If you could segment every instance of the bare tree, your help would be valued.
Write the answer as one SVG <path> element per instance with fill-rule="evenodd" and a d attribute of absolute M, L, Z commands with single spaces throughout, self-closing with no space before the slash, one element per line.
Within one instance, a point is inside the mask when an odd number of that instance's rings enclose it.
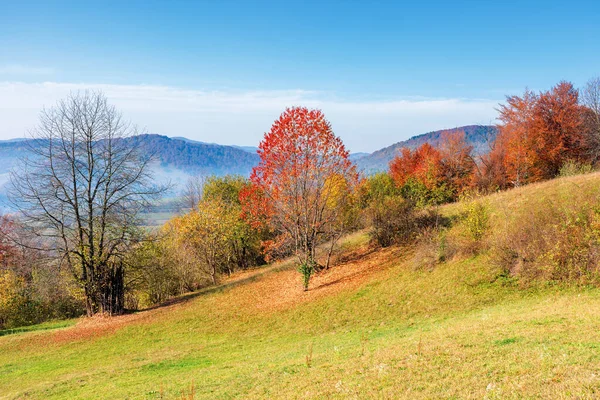
<path fill-rule="evenodd" d="M 182 208 L 189 209 L 195 209 L 198 205 L 202 198 L 203 190 L 205 179 L 202 175 L 195 175 L 189 177 L 182 191 L 181 196 L 181 202 Z"/>
<path fill-rule="evenodd" d="M 590 156 L 593 162 L 598 162 L 600 159 L 600 77 L 596 77 L 588 81 L 582 92 L 582 101 L 586 109 L 584 113 L 584 120 L 586 128 L 586 146 L 590 152 Z"/>
<path fill-rule="evenodd" d="M 131 245 L 141 239 L 143 233 L 139 228 L 139 214 L 167 188 L 153 185 L 149 168 L 151 155 L 145 154 L 127 138 L 136 133 L 136 129 L 110 104 L 102 93 L 85 91 L 72 94 L 52 108 L 42 111 L 39 125 L 32 133 L 30 143 L 30 155 L 22 160 L 18 168 L 11 173 L 11 187 L 9 196 L 31 233 L 53 245 L 62 265 L 68 267 L 85 292 L 87 315 L 97 313 L 119 314 L 124 310 L 124 285 L 125 255 Z"/>

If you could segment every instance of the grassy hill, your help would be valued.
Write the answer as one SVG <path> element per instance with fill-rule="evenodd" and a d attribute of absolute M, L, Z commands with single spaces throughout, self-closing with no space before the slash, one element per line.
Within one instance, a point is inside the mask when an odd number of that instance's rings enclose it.
<path fill-rule="evenodd" d="M 503 398 L 597 398 L 600 392 L 600 288 L 562 283 L 526 282 L 502 272 L 494 263 L 491 249 L 471 254 L 457 254 L 433 266 L 425 267 L 420 246 L 375 249 L 369 246 L 365 231 L 344 238 L 335 268 L 315 276 L 308 293 L 301 290 L 300 276 L 289 261 L 235 275 L 219 286 L 179 298 L 161 307 L 111 319 L 93 318 L 46 324 L 16 332 L 0 332 L 0 398 L 120 398 L 143 399 L 178 398 Z M 477 199 L 490 210 L 490 239 L 501 233 L 506 220 L 522 219 L 531 207 L 550 203 L 554 208 L 567 208 L 600 192 L 600 173 L 554 180 Z M 452 221 L 464 213 L 467 202 L 441 207 L 442 215 Z"/>

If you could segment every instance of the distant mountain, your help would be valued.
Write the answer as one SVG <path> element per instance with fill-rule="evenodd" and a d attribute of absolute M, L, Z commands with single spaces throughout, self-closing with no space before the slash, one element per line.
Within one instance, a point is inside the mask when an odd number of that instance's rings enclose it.
<path fill-rule="evenodd" d="M 234 147 L 250 153 L 256 154 L 258 150 L 258 147 L 252 146 L 244 146 L 232 145 L 232 147 Z"/>
<path fill-rule="evenodd" d="M 255 153 L 258 151 L 258 147 L 252 146 L 231 145 L 230 147 L 232 147 L 251 153 Z M 190 139 L 183 137 L 171 137 L 171 139 L 173 139 L 185 141 L 190 143 L 201 144 L 207 144 L 216 145 L 215 143 L 211 143 L 198 141 Z"/>
<path fill-rule="evenodd" d="M 362 152 L 358 152 L 356 153 L 352 153 L 349 155 L 349 159 L 353 161 L 356 161 L 360 159 L 369 155 L 371 154 L 369 153 Z"/>
<path fill-rule="evenodd" d="M 236 174 L 248 176 L 251 170 L 258 162 L 258 155 L 247 152 L 234 146 L 229 146 L 205 143 L 181 138 L 170 138 L 166 136 L 154 134 L 146 134 L 132 137 L 128 139 L 148 152 L 155 154 L 156 159 L 162 168 L 175 168 L 189 175 L 217 175 Z"/>
<path fill-rule="evenodd" d="M 474 153 L 479 154 L 484 154 L 489 150 L 489 146 L 493 141 L 497 134 L 497 129 L 495 126 L 483 125 L 471 125 L 461 127 L 430 132 L 413 137 L 405 141 L 402 141 L 374 152 L 369 155 L 359 158 L 355 162 L 358 168 L 363 172 L 368 174 L 387 170 L 389 163 L 400 151 L 404 147 L 411 149 L 415 149 L 427 142 L 434 146 L 438 145 L 440 141 L 442 133 L 447 131 L 451 132 L 464 131 L 466 140 L 474 147 Z"/>
<path fill-rule="evenodd" d="M 151 167 L 156 181 L 160 183 L 170 182 L 173 186 L 173 195 L 177 195 L 191 176 L 200 175 L 204 176 L 234 174 L 249 176 L 252 169 L 259 161 L 259 156 L 235 147 L 204 143 L 180 138 L 170 138 L 166 136 L 154 134 L 146 134 L 128 138 L 136 147 L 141 148 L 145 154 L 154 154 L 156 160 Z M 31 140 L 7 140 L 0 142 L 0 208 L 7 203 L 5 196 L 10 170 L 16 166 L 19 159 L 29 154 Z"/>

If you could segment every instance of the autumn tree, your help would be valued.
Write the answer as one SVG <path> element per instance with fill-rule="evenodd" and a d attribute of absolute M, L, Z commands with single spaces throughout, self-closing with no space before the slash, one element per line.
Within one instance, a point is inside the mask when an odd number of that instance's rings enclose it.
<path fill-rule="evenodd" d="M 21 165 L 11 175 L 11 199 L 30 234 L 40 238 L 50 244 L 56 257 L 78 282 L 85 295 L 87 315 L 102 313 L 117 314 L 124 310 L 124 293 L 125 255 L 132 245 L 144 236 L 139 228 L 139 215 L 165 188 L 154 185 L 150 171 L 151 154 L 143 154 L 128 138 L 137 132 L 107 100 L 102 93 L 85 91 L 72 94 L 52 108 L 44 110 L 41 114 L 39 126 L 32 134 L 33 140 L 29 141 L 31 156 L 22 160 Z"/>
<path fill-rule="evenodd" d="M 504 160 L 506 156 L 506 145 L 504 136 L 498 135 L 496 139 L 490 144 L 490 148 L 488 152 L 479 156 L 477 161 L 474 179 L 474 183 L 477 189 L 483 192 L 491 192 L 497 190 L 506 188 L 508 184 L 507 173 Z"/>
<path fill-rule="evenodd" d="M 462 131 L 447 131 L 442 133 L 439 149 L 441 157 L 441 171 L 442 179 L 447 185 L 452 194 L 454 200 L 464 191 L 471 187 L 474 178 L 475 168 L 475 162 L 473 156 L 473 146 L 468 144 L 465 138 L 465 133 Z"/>
<path fill-rule="evenodd" d="M 550 90 L 536 94 L 527 89 L 522 97 L 509 95 L 505 104 L 501 105 L 499 118 L 501 122 L 496 146 L 503 153 L 506 178 L 513 187 L 557 176 L 562 166 L 568 161 L 581 162 L 586 160 L 583 113 L 584 109 L 579 103 L 579 93 L 570 82 L 561 82 Z"/>
<path fill-rule="evenodd" d="M 221 200 L 203 200 L 196 209 L 191 210 L 188 214 L 176 217 L 169 221 L 164 228 L 168 245 L 171 244 L 171 252 L 185 268 L 187 273 L 193 273 L 196 268 L 205 276 L 209 278 L 211 284 L 216 284 L 221 273 L 231 272 L 231 264 L 232 254 L 229 246 L 236 229 L 236 225 L 239 221 L 238 216 L 228 212 L 228 206 Z"/>
<path fill-rule="evenodd" d="M 499 127 L 499 133 L 496 141 L 498 150 L 503 152 L 503 162 L 507 177 L 512 186 L 516 187 L 540 179 L 539 165 L 537 147 L 537 135 L 535 118 L 538 96 L 531 91 L 526 90 L 523 96 L 507 96 L 506 103 L 499 106 L 499 118 L 502 123 Z"/>
<path fill-rule="evenodd" d="M 320 110 L 312 110 L 302 107 L 294 107 L 286 110 L 275 122 L 259 146 L 260 163 L 252 170 L 251 179 L 254 188 L 244 197 L 251 202 L 246 205 L 247 214 L 256 216 L 262 214 L 265 222 L 275 231 L 291 240 L 295 253 L 298 257 L 301 271 L 304 277 L 304 289 L 307 290 L 310 277 L 317 265 L 315 249 L 318 244 L 336 234 L 330 230 L 338 231 L 344 227 L 339 222 L 345 211 L 345 198 L 357 181 L 357 173 L 340 138 L 333 133 L 331 125 Z"/>
<path fill-rule="evenodd" d="M 403 148 L 400 154 L 391 161 L 389 167 L 389 173 L 405 199 L 413 201 L 419 206 L 424 206 L 444 203 L 452 199 L 452 194 L 450 188 L 444 180 L 442 168 L 442 155 L 439 150 L 428 143 L 425 143 L 413 151 L 407 148 Z"/>
<path fill-rule="evenodd" d="M 441 153 L 429 143 L 425 143 L 413 151 L 407 148 L 402 148 L 399 155 L 391 161 L 389 166 L 390 174 L 396 183 L 396 185 L 400 187 L 406 184 L 410 178 L 414 178 L 422 182 L 427 186 L 431 187 L 437 183 L 440 176 L 441 158 Z"/>
<path fill-rule="evenodd" d="M 564 163 L 568 161 L 580 162 L 584 160 L 583 147 L 583 127 L 582 108 L 579 102 L 579 93 L 571 83 L 562 81 L 550 90 L 540 94 L 535 110 L 535 128 L 537 139 L 536 149 L 538 154 L 540 176 L 545 179 L 556 177 Z"/>
<path fill-rule="evenodd" d="M 246 178 L 236 175 L 228 175 L 221 177 L 209 177 L 204 184 L 202 191 L 202 201 L 200 205 L 208 204 L 212 201 L 221 202 L 224 206 L 234 222 L 230 227 L 228 245 L 231 252 L 231 260 L 233 265 L 238 269 L 244 269 L 265 262 L 260 251 L 260 243 L 261 239 L 265 238 L 264 233 L 259 229 L 254 228 L 249 222 L 242 218 L 242 206 L 240 198 L 243 191 L 250 186 L 250 181 Z"/>

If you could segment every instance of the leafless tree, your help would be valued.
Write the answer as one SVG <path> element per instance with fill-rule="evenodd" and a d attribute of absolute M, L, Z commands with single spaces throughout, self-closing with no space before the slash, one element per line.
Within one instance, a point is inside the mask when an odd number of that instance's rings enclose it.
<path fill-rule="evenodd" d="M 586 144 L 590 154 L 590 156 L 594 162 L 600 161 L 600 77 L 596 77 L 588 81 L 582 92 L 582 101 L 586 109 L 584 113 L 584 119 L 586 131 Z"/>
<path fill-rule="evenodd" d="M 205 185 L 205 178 L 201 175 L 195 175 L 189 177 L 182 191 L 181 198 L 181 204 L 182 208 L 187 209 L 195 209 L 198 205 L 202 198 L 204 183 Z"/>
<path fill-rule="evenodd" d="M 152 183 L 149 167 L 151 155 L 144 153 L 128 139 L 137 130 L 110 104 L 102 93 L 85 91 L 73 93 L 54 107 L 42 111 L 39 125 L 31 134 L 30 153 L 11 174 L 10 198 L 30 233 L 53 245 L 62 265 L 68 267 L 82 287 L 85 294 L 87 315 L 98 313 L 118 314 L 124 310 L 124 285 L 125 255 L 131 246 L 143 237 L 139 224 L 139 214 L 167 188 Z"/>

